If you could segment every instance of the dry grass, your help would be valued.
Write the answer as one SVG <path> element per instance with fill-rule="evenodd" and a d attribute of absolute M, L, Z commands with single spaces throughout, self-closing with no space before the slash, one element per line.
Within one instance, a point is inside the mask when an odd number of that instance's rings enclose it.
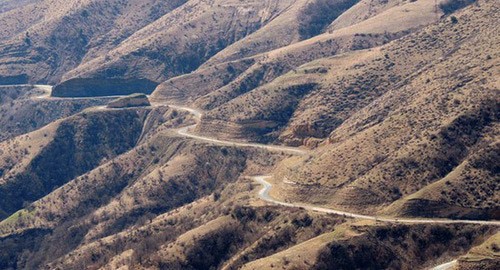
<path fill-rule="evenodd" d="M 389 73 L 406 74 L 385 86 L 386 93 L 350 116 L 329 135 L 329 139 L 308 158 L 292 165 L 284 164 L 277 174 L 300 185 L 292 187 L 282 186 L 293 200 L 303 200 L 367 212 L 379 210 L 393 202 L 415 193 L 417 197 L 428 199 L 449 210 L 445 215 L 480 216 L 492 218 L 498 206 L 498 196 L 489 157 L 496 147 L 497 117 L 495 113 L 495 88 L 498 83 L 493 74 L 498 74 L 498 69 L 493 68 L 498 59 L 494 44 L 498 43 L 488 25 L 494 22 L 484 19 L 490 10 L 486 2 L 481 8 L 465 11 L 456 17 L 463 23 L 456 25 L 447 20 L 385 46 L 382 51 L 393 63 Z M 458 166 L 467 159 L 474 160 L 475 167 L 470 165 Z M 448 37 L 452 37 L 457 42 L 463 40 L 459 49 Z M 456 211 L 456 207 L 469 208 L 469 211 Z M 476 32 L 477 25 L 484 27 L 482 32 Z M 426 187 L 438 181 L 442 183 Z M 368 71 L 371 67 L 363 63 Z"/>

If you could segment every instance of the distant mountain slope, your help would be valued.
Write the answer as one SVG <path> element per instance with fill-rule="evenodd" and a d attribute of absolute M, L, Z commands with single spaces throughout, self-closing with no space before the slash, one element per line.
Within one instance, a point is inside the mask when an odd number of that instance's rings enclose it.
<path fill-rule="evenodd" d="M 0 38 L 1 42 L 0 51 L 0 83 L 10 76 L 24 74 L 30 82 L 54 83 L 60 80 L 63 74 L 82 63 L 101 55 L 107 52 L 138 30 L 142 28 L 185 2 L 181 0 L 175 1 L 140 0 L 119 1 L 96 1 L 92 0 L 74 1 L 47 0 L 17 6 L 6 12 L 0 13 Z"/>
<path fill-rule="evenodd" d="M 155 22 L 136 33 L 109 53 L 77 68 L 67 74 L 65 78 L 76 77 L 93 77 L 97 76 L 116 77 L 142 77 L 160 82 L 172 77 L 193 71 L 214 55 L 229 45 L 242 39 L 273 21 L 292 5 L 298 5 L 296 0 L 278 1 L 244 1 L 226 0 L 208 1 L 192 0 L 171 13 L 167 14 Z"/>
<path fill-rule="evenodd" d="M 409 65 L 390 71 L 394 60 L 384 58 L 383 53 L 367 53 L 381 62 L 374 62 L 373 67 L 358 67 L 357 57 L 366 58 L 360 54 L 346 54 L 349 52 L 376 47 L 410 33 L 436 20 L 435 2 L 431 0 L 422 1 L 405 3 L 386 10 L 379 14 L 357 24 L 327 33 L 249 58 L 211 65 L 207 64 L 191 74 L 172 79 L 160 85 L 152 96 L 156 99 L 189 97 L 199 107 L 208 111 L 199 131 L 206 132 L 220 131 L 220 133 L 256 140 L 270 141 L 278 138 L 291 144 L 302 144 L 307 137 L 323 138 L 351 113 L 369 103 L 370 99 L 364 100 L 365 91 L 353 91 L 358 87 L 369 84 L 378 88 L 375 92 L 368 93 L 372 99 L 387 89 L 377 84 L 392 83 L 415 69 Z M 334 58 L 330 64 L 327 60 L 306 66 L 309 61 L 346 53 L 344 57 Z M 333 101 L 348 95 L 357 95 L 346 102 L 353 102 L 346 109 L 346 104 Z M 329 108 L 331 102 L 336 103 L 339 115 L 334 117 Z M 302 83 L 307 88 L 314 84 L 317 89 L 304 89 L 295 93 Z M 285 127 L 291 119 L 293 126 L 283 133 L 279 130 Z M 370 78 L 359 76 L 359 69 L 369 74 Z M 296 133 L 303 133 L 294 138 L 292 129 L 298 129 Z M 293 113 L 303 115 L 292 119 Z M 336 95 L 339 91 L 344 92 L 342 97 Z M 425 55 L 424 58 L 432 59 L 432 55 Z M 290 100 L 290 103 L 282 103 L 283 99 Z M 395 19 L 387 22 L 387 16 Z M 343 70 L 350 67 L 349 73 Z M 348 58 L 352 60 L 335 61 Z M 356 106 L 355 102 L 364 102 Z M 250 131 L 256 127 L 256 132 Z M 299 109 L 295 112 L 297 105 Z"/>

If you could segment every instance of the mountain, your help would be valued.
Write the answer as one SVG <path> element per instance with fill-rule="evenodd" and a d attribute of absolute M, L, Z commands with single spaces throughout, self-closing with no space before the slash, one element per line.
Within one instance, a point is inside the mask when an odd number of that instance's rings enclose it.
<path fill-rule="evenodd" d="M 378 55 L 371 59 L 353 63 L 347 69 L 356 74 L 352 82 L 347 75 L 342 74 L 342 85 L 327 88 L 334 89 L 333 100 L 314 100 L 312 94 L 302 108 L 326 108 L 317 119 L 336 119 L 338 124 L 312 155 L 300 161 L 285 162 L 282 167 L 282 176 L 297 184 L 297 188 L 287 188 L 287 192 L 295 193 L 318 202 L 347 208 L 353 207 L 359 211 L 378 211 L 396 214 L 424 216 L 433 215 L 452 217 L 484 217 L 498 218 L 499 208 L 495 194 L 496 186 L 491 180 L 497 177 L 498 169 L 495 163 L 498 146 L 496 142 L 497 123 L 498 119 L 497 78 L 489 74 L 498 73 L 496 58 L 498 41 L 489 30 L 477 32 L 475 25 L 482 25 L 494 32 L 496 21 L 483 19 L 494 15 L 495 7 L 483 7 L 456 13 L 457 24 L 448 19 L 382 47 L 379 52 L 365 52 Z M 285 134 L 292 137 L 297 130 L 304 136 L 294 123 L 311 123 L 314 116 L 302 111 L 299 105 Z M 342 115 L 348 116 L 343 122 Z"/>
<path fill-rule="evenodd" d="M 500 261 L 498 231 L 500 224 L 499 161 L 499 4 L 493 0 L 251 0 L 145 0 L 26 0 L 20 1 L 0 0 L 0 225 L 0 269 L 449 269 L 497 269 Z"/>
<path fill-rule="evenodd" d="M 143 28 L 184 3 L 183 1 L 123 1 L 119 0 L 102 2 L 93 0 L 83 1 L 50 1 L 25 1 L 0 14 L 0 21 L 3 26 L 1 32 L 0 62 L 2 68 L 0 72 L 2 81 L 17 76 L 20 82 L 54 83 L 60 81 L 61 77 L 75 67 L 108 52 L 139 30 Z"/>

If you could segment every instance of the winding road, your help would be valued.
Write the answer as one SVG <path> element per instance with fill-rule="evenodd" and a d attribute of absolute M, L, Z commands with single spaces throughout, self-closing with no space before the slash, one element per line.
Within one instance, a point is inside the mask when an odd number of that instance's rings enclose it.
<path fill-rule="evenodd" d="M 455 260 L 448 262 L 434 267 L 430 270 L 448 270 L 453 269 L 453 268 L 457 263 L 458 261 L 456 260 Z"/>
<path fill-rule="evenodd" d="M 350 218 L 380 222 L 412 224 L 472 224 L 500 226 L 500 221 L 464 220 L 456 220 L 432 218 L 427 219 L 417 218 L 404 218 L 384 217 L 365 215 L 317 206 L 298 203 L 289 203 L 273 198 L 270 194 L 273 185 L 267 180 L 273 176 L 267 175 L 261 176 L 253 176 L 248 177 L 263 186 L 258 193 L 259 198 L 269 203 L 286 207 L 301 208 L 312 211 L 331 214 L 339 215 Z M 236 147 L 250 147 L 275 151 L 298 155 L 305 155 L 307 151 L 299 148 L 287 147 L 275 145 L 269 145 L 253 143 L 238 142 L 218 139 L 195 134 L 191 133 L 201 120 L 203 112 L 193 108 L 170 104 L 165 101 L 151 101 L 151 107 L 168 106 L 174 109 L 186 111 L 192 114 L 196 120 L 196 124 L 180 128 L 176 131 L 180 136 L 221 145 L 226 145 Z M 53 99 L 50 95 L 53 86 L 45 85 L 33 85 L 44 91 L 42 95 L 34 97 L 37 99 Z M 457 260 L 455 260 L 430 268 L 433 270 L 443 270 L 450 269 L 457 264 Z M 99 106 L 98 109 L 105 109 L 105 106 Z M 84 98 L 70 98 L 73 99 L 86 99 Z M 111 98 L 109 97 L 96 97 L 99 98 Z"/>
<path fill-rule="evenodd" d="M 302 208 L 313 211 L 332 214 L 340 215 L 351 218 L 376 221 L 381 222 L 414 224 L 476 224 L 500 226 L 500 221 L 463 220 L 439 219 L 435 219 L 431 218 L 427 219 L 401 218 L 382 217 L 366 215 L 316 206 L 298 203 L 289 203 L 277 200 L 270 196 L 270 191 L 273 185 L 266 180 L 273 176 L 265 175 L 263 176 L 253 176 L 249 178 L 262 185 L 262 188 L 258 194 L 261 199 L 273 204 L 289 207 Z M 268 145 L 253 143 L 245 143 L 216 139 L 200 135 L 190 133 L 190 131 L 198 125 L 196 124 L 176 130 L 179 135 L 203 141 L 219 144 L 240 147 L 252 147 L 270 150 L 273 151 L 280 151 L 295 154 L 303 155 L 307 153 L 305 150 L 297 148 L 279 146 L 275 145 Z M 194 115 L 198 122 L 199 122 L 203 114 L 201 111 L 187 107 L 175 105 L 168 105 L 172 108 L 188 111 Z"/>
<path fill-rule="evenodd" d="M 386 217 L 366 215 L 328 208 L 300 203 L 290 203 L 281 201 L 274 198 L 269 194 L 273 186 L 266 180 L 273 176 L 266 175 L 264 176 L 251 176 L 250 178 L 261 185 L 262 187 L 258 194 L 260 199 L 273 204 L 289 207 L 300 208 L 323 213 L 334 214 L 356 219 L 369 220 L 380 222 L 414 224 L 472 224 L 500 226 L 500 221 L 466 220 L 456 220 L 433 218 L 404 218 Z M 191 133 L 191 130 L 195 128 L 201 120 L 203 112 L 194 108 L 183 106 L 170 104 L 166 101 L 158 101 L 152 100 L 151 107 L 168 106 L 174 109 L 186 111 L 192 114 L 196 120 L 196 124 L 180 128 L 176 132 L 181 136 L 221 145 L 226 145 L 236 147 L 246 147 L 263 149 L 298 155 L 305 155 L 307 151 L 299 148 L 253 143 L 238 142 L 218 139 Z M 43 94 L 34 98 L 41 99 L 54 99 L 50 95 L 52 88 L 50 85 L 32 85 L 44 91 Z M 107 109 L 103 106 L 98 106 L 97 109 Z M 94 98 L 111 98 L 109 96 L 105 97 L 91 97 Z M 71 99 L 85 99 L 80 97 Z M 121 96 L 112 96 L 116 98 Z M 452 261 L 447 264 L 452 264 Z M 57 99 L 63 99 L 58 97 Z"/>
<path fill-rule="evenodd" d="M 386 217 L 366 215 L 328 208 L 300 203 L 290 203 L 281 201 L 274 198 L 269 194 L 273 186 L 266 180 L 273 176 L 266 175 L 264 176 L 251 176 L 250 178 L 261 185 L 262 187 L 258 194 L 260 199 L 273 204 L 289 207 L 300 208 L 323 213 L 334 214 L 356 219 L 368 220 L 380 222 L 414 224 L 472 224 L 500 226 L 500 221 L 466 220 L 457 220 L 433 218 L 404 218 Z M 264 149 L 271 151 L 276 151 L 298 155 L 305 155 L 308 151 L 298 148 L 288 147 L 276 145 L 270 145 L 254 143 L 237 142 L 208 137 L 191 133 L 190 131 L 196 127 L 201 120 L 203 112 L 194 108 L 183 106 L 170 104 L 166 101 L 153 101 L 151 103 L 151 107 L 168 106 L 174 109 L 186 111 L 192 114 L 196 120 L 196 124 L 180 128 L 176 132 L 181 136 L 221 145 L 226 145 L 236 147 L 246 147 Z M 44 93 L 36 98 L 43 99 L 51 99 L 50 94 L 52 86 L 46 85 L 33 85 L 38 88 L 44 90 Z M 99 106 L 99 109 L 104 109 L 103 106 Z M 101 98 L 111 98 L 109 97 L 98 97 Z"/>
<path fill-rule="evenodd" d="M 193 125 L 181 128 L 176 132 L 180 135 L 191 138 L 199 140 L 213 143 L 221 145 L 226 145 L 236 147 L 246 147 L 264 149 L 271 151 L 275 151 L 293 154 L 299 155 L 303 155 L 307 153 L 306 151 L 298 148 L 280 146 L 276 145 L 270 145 L 254 143 L 237 142 L 233 141 L 227 141 L 208 137 L 194 134 L 189 131 L 194 129 L 200 121 L 203 114 L 201 111 L 191 108 L 182 106 L 174 105 L 167 105 L 170 107 L 175 109 L 187 111 L 195 116 L 197 123 Z M 153 102 L 152 105 L 157 103 Z"/>
<path fill-rule="evenodd" d="M 298 203 L 288 203 L 273 198 L 269 193 L 273 185 L 266 180 L 273 176 L 267 175 L 265 176 L 252 176 L 251 179 L 260 184 L 263 188 L 257 193 L 260 199 L 272 204 L 295 208 L 300 208 L 323 213 L 334 214 L 356 219 L 369 220 L 380 222 L 414 224 L 470 224 L 491 225 L 500 226 L 500 222 L 496 221 L 464 220 L 434 219 L 417 219 L 399 218 L 381 217 L 358 214 L 344 211 L 309 205 Z M 303 155 L 307 153 L 305 150 L 295 148 L 272 145 L 274 146 L 251 143 L 243 143 L 216 139 L 190 133 L 189 131 L 195 128 L 201 119 L 203 113 L 199 110 L 187 107 L 175 105 L 167 105 L 172 108 L 187 111 L 194 115 L 198 123 L 176 130 L 179 135 L 199 140 L 218 144 L 242 147 L 253 147 L 265 149 L 273 151 L 280 151 L 295 154 Z M 430 270 L 450 270 L 458 263 L 457 259 L 431 268 Z"/>
<path fill-rule="evenodd" d="M 290 207 L 302 208 L 313 211 L 331 214 L 341 215 L 346 217 L 358 219 L 369 220 L 380 222 L 415 224 L 474 224 L 491 225 L 500 226 L 500 221 L 491 221 L 469 220 L 432 219 L 401 218 L 382 217 L 358 214 L 344 211 L 310 205 L 299 203 L 289 203 L 277 200 L 271 197 L 269 193 L 273 185 L 267 181 L 271 176 L 254 176 L 250 177 L 264 187 L 259 192 L 259 197 L 263 200 L 275 204 Z"/>

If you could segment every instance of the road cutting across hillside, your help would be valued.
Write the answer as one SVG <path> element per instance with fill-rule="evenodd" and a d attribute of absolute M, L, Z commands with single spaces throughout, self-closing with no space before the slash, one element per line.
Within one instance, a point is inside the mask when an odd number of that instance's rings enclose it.
<path fill-rule="evenodd" d="M 298 203 L 290 203 L 277 200 L 271 197 L 269 193 L 272 188 L 272 184 L 267 181 L 272 176 L 253 176 L 252 179 L 264 187 L 259 192 L 259 198 L 270 203 L 289 207 L 302 208 L 313 211 L 339 215 L 351 218 L 369 220 L 380 222 L 414 224 L 475 224 L 500 226 L 500 221 L 461 220 L 439 219 L 419 219 L 382 217 L 358 214 L 345 211 Z M 187 137 L 209 142 L 239 147 L 253 147 L 302 155 L 307 153 L 306 151 L 301 149 L 281 146 L 250 143 L 243 143 L 216 139 L 200 135 L 196 135 L 189 132 L 191 130 L 196 127 L 197 124 L 178 129 L 178 134 Z M 202 116 L 202 112 L 192 108 L 180 106 L 169 105 L 170 107 L 190 112 L 196 117 L 198 122 Z"/>
<path fill-rule="evenodd" d="M 489 225 L 500 226 L 500 221 L 464 220 L 457 220 L 433 218 L 398 218 L 373 216 L 360 214 L 318 206 L 296 203 L 283 202 L 272 197 L 269 193 L 272 188 L 272 184 L 265 180 L 273 177 L 268 175 L 266 176 L 253 176 L 249 178 L 263 186 L 258 194 L 260 199 L 273 204 L 289 207 L 306 209 L 312 211 L 339 215 L 356 219 L 370 220 L 378 222 L 416 224 L 468 224 Z M 308 152 L 304 149 L 274 145 L 268 145 L 264 144 L 240 142 L 224 140 L 191 133 L 190 131 L 196 127 L 201 120 L 203 112 L 194 108 L 183 106 L 170 104 L 166 101 L 155 101 L 151 102 L 151 107 L 168 106 L 174 109 L 186 111 L 192 114 L 196 120 L 196 124 L 180 128 L 176 132 L 182 136 L 202 141 L 223 145 L 238 147 L 246 147 L 264 149 L 271 151 L 278 151 L 292 154 L 303 155 Z M 44 85 L 33 85 L 38 88 L 44 90 L 44 93 L 36 98 L 43 99 L 51 99 L 50 94 L 52 86 Z M 106 109 L 101 106 L 99 109 Z M 108 97 L 98 97 L 101 98 L 110 98 Z"/>
<path fill-rule="evenodd" d="M 272 188 L 272 184 L 267 181 L 272 176 L 254 176 L 250 178 L 263 186 L 263 187 L 259 192 L 259 197 L 263 200 L 278 205 L 289 207 L 301 208 L 317 212 L 340 215 L 351 218 L 376 221 L 379 222 L 412 224 L 476 224 L 500 226 L 500 221 L 491 221 L 469 220 L 432 219 L 406 218 L 398 218 L 384 217 L 365 215 L 339 210 L 299 203 L 289 203 L 278 200 L 272 197 L 269 193 Z"/>
<path fill-rule="evenodd" d="M 199 110 L 187 107 L 175 105 L 167 105 L 170 107 L 175 109 L 187 111 L 194 115 L 198 123 L 190 126 L 184 127 L 178 130 L 178 134 L 187 137 L 203 141 L 219 144 L 237 147 L 245 147 L 265 149 L 271 151 L 275 151 L 293 154 L 302 155 L 306 154 L 307 151 L 299 148 L 287 147 L 275 145 L 270 145 L 254 143 L 239 142 L 222 140 L 194 134 L 189 131 L 194 129 L 197 125 L 201 119 L 203 113 Z"/>

